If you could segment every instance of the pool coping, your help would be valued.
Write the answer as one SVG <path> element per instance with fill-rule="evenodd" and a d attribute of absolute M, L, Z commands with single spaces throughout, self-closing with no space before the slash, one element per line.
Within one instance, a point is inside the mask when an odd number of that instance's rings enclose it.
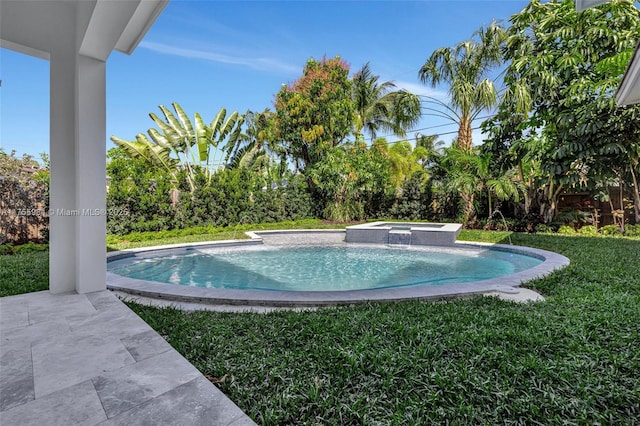
<path fill-rule="evenodd" d="M 308 307 L 338 305 L 347 305 L 370 302 L 416 300 L 439 300 L 497 292 L 511 293 L 524 282 L 543 277 L 569 264 L 569 259 L 557 253 L 529 247 L 500 244 L 459 241 L 453 247 L 469 248 L 490 247 L 495 250 L 524 254 L 543 259 L 543 263 L 527 270 L 503 277 L 467 283 L 431 286 L 362 290 L 332 291 L 293 291 L 216 289 L 175 285 L 129 278 L 107 272 L 107 287 L 112 290 L 122 291 L 135 295 L 179 302 L 251 306 L 296 307 Z M 346 230 L 322 230 L 308 229 L 302 230 L 253 231 L 245 233 L 251 238 L 244 240 L 228 240 L 168 245 L 139 248 L 107 253 L 107 262 L 132 256 L 164 254 L 203 247 L 234 247 L 264 244 L 260 235 L 315 233 L 346 233 Z M 451 245 L 442 247 L 450 249 Z"/>

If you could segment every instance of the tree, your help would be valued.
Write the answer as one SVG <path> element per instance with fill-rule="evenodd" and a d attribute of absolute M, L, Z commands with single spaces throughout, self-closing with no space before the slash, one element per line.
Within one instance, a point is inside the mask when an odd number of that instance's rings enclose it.
<path fill-rule="evenodd" d="M 286 150 L 283 146 L 277 143 L 275 125 L 275 113 L 266 108 L 263 112 L 256 112 L 248 111 L 245 115 L 245 132 L 241 134 L 231 152 L 227 168 L 246 168 L 263 177 L 271 176 L 280 181 L 288 170 Z"/>
<path fill-rule="evenodd" d="M 415 134 L 416 148 L 420 147 L 425 150 L 425 157 L 421 164 L 425 167 L 432 167 L 435 163 L 438 157 L 442 155 L 442 150 L 444 146 L 445 142 L 443 140 L 439 139 L 439 135 L 436 134 L 432 135 L 425 135 L 418 133 Z"/>
<path fill-rule="evenodd" d="M 491 154 L 482 154 L 476 150 L 470 151 L 455 146 L 446 149 L 443 164 L 447 172 L 446 188 L 459 194 L 463 203 L 463 219 L 466 224 L 475 217 L 476 213 L 475 199 L 477 194 L 486 193 L 488 202 L 488 216 L 493 215 L 493 197 L 503 201 L 510 199 L 519 200 L 520 187 L 517 182 L 515 172 L 511 170 L 500 172 L 491 168 Z"/>
<path fill-rule="evenodd" d="M 326 151 L 341 144 L 351 131 L 354 110 L 351 95 L 351 82 L 348 76 L 350 67 L 338 57 L 318 61 L 312 58 L 307 61 L 300 79 L 288 86 L 284 85 L 277 94 L 275 103 L 276 115 L 276 137 L 283 142 L 296 165 L 303 169 L 323 159 Z"/>
<path fill-rule="evenodd" d="M 405 182 L 412 178 L 413 175 L 420 171 L 423 171 L 422 163 L 426 160 L 428 152 L 424 147 L 416 146 L 414 149 L 408 141 L 402 141 L 392 144 L 387 150 L 389 160 L 391 164 L 390 171 L 390 175 L 391 181 L 397 190 L 401 192 L 401 188 Z"/>
<path fill-rule="evenodd" d="M 400 137 L 406 136 L 406 130 L 417 124 L 421 115 L 419 98 L 415 95 L 404 90 L 393 90 L 397 87 L 391 82 L 378 83 L 379 76 L 372 74 L 368 62 L 354 75 L 352 82 L 353 98 L 355 109 L 355 119 L 354 131 L 356 138 L 361 137 L 363 131 L 367 132 L 373 141 L 379 130 L 388 131 Z"/>
<path fill-rule="evenodd" d="M 578 14 L 571 0 L 542 2 L 534 0 L 522 11 L 510 18 L 512 24 L 508 31 L 505 58 L 511 61 L 505 76 L 506 90 L 500 106 L 504 116 L 519 116 L 518 123 L 507 123 L 517 132 L 501 132 L 514 134 L 523 129 L 539 129 L 553 147 L 552 155 L 541 166 L 560 184 L 570 187 L 581 186 L 592 190 L 606 182 L 614 180 L 629 187 L 637 204 L 640 200 L 636 185 L 626 183 L 636 181 L 640 172 L 634 158 L 640 134 L 640 106 L 617 107 L 612 95 L 619 83 L 622 72 L 619 63 L 635 45 L 640 36 L 640 13 L 631 1 L 614 1 Z M 636 221 L 640 220 L 640 209 L 636 208 Z"/>
<path fill-rule="evenodd" d="M 315 197 L 321 209 L 322 216 L 326 219 L 340 221 L 347 221 L 364 219 L 366 212 L 380 214 L 380 201 L 384 198 L 389 178 L 390 164 L 383 152 L 375 145 L 368 149 L 365 144 L 355 143 L 329 149 L 322 161 L 317 162 L 307 169 L 306 173 L 312 183 Z"/>
<path fill-rule="evenodd" d="M 136 136 L 136 141 L 127 141 L 112 135 L 111 140 L 117 145 L 123 148 L 133 158 L 141 158 L 157 169 L 166 171 L 176 177 L 181 167 L 187 169 L 187 177 L 191 190 L 195 189 L 195 177 L 199 171 L 203 171 L 209 182 L 214 171 L 225 166 L 231 156 L 231 152 L 239 138 L 244 117 L 235 112 L 226 117 L 226 109 L 222 108 L 208 127 L 197 112 L 195 116 L 195 126 L 178 103 L 172 103 L 176 116 L 163 105 L 158 106 L 164 115 L 164 120 L 160 119 L 154 112 L 149 114 L 152 120 L 157 124 L 160 129 L 150 128 L 147 132 L 151 140 L 141 133 Z"/>
<path fill-rule="evenodd" d="M 481 112 L 496 105 L 497 101 L 497 90 L 494 83 L 489 77 L 490 72 L 502 63 L 501 46 L 505 38 L 504 29 L 494 22 L 485 29 L 479 29 L 471 40 L 464 41 L 453 47 L 436 49 L 419 70 L 419 76 L 422 82 L 435 87 L 443 82 L 449 86 L 449 104 L 445 104 L 436 100 L 433 100 L 446 108 L 445 112 L 431 108 L 427 108 L 459 125 L 457 141 L 459 147 L 470 152 L 472 148 L 472 121 L 478 117 Z"/>
<path fill-rule="evenodd" d="M 559 195 L 567 188 L 567 184 L 562 182 L 561 175 L 556 174 L 555 169 L 545 166 L 553 161 L 556 147 L 550 139 L 535 128 L 527 127 L 525 116 L 514 111 L 513 106 L 506 107 L 503 100 L 499 111 L 495 116 L 483 123 L 484 132 L 488 135 L 481 148 L 482 152 L 492 156 L 493 167 L 500 170 L 516 170 L 522 190 L 523 198 L 522 204 L 518 206 L 521 214 L 530 217 L 531 222 L 537 222 L 541 220 L 546 223 L 552 222 L 557 213 Z"/>

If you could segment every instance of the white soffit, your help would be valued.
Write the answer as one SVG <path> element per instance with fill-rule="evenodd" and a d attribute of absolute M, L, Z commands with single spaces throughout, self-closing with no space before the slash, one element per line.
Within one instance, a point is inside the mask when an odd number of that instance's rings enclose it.
<path fill-rule="evenodd" d="M 134 50 L 167 4 L 169 0 L 98 0 L 91 16 L 90 22 L 80 47 L 80 54 L 105 61 L 114 49 L 130 55 Z"/>
<path fill-rule="evenodd" d="M 115 46 L 115 50 L 130 55 L 135 49 L 167 5 L 170 0 L 142 0 L 130 20 L 129 23 L 122 33 Z"/>
<path fill-rule="evenodd" d="M 610 0 L 575 0 L 575 6 L 578 12 L 581 12 L 589 8 L 597 6 L 601 4 L 603 4 L 609 1 Z"/>
<path fill-rule="evenodd" d="M 114 49 L 130 55 L 167 5 L 168 0 L 11 0 L 0 0 L 0 46 L 44 59 L 48 59 L 53 50 L 65 49 L 69 44 L 70 31 L 76 26 L 76 52 L 82 55 L 105 61 Z"/>
<path fill-rule="evenodd" d="M 48 60 L 49 56 L 55 45 L 55 39 L 61 39 L 55 34 L 66 33 L 69 26 L 69 17 L 74 15 L 74 5 L 70 2 L 63 3 L 52 1 L 47 2 L 36 1 L 0 0 L 0 46 L 29 55 Z"/>
<path fill-rule="evenodd" d="M 98 0 L 92 10 L 86 11 L 90 13 L 84 34 L 80 35 L 80 45 L 78 53 L 85 56 L 104 61 L 108 58 L 122 33 L 129 23 L 138 5 L 138 1 L 122 1 L 116 2 L 108 0 Z M 78 3 L 78 17 L 82 16 L 87 3 Z"/>
<path fill-rule="evenodd" d="M 101 60 L 105 60 L 114 49 L 127 54 L 131 54 L 160 14 L 169 0 L 98 0 L 94 9 L 86 32 L 83 38 L 79 53 L 83 55 Z"/>

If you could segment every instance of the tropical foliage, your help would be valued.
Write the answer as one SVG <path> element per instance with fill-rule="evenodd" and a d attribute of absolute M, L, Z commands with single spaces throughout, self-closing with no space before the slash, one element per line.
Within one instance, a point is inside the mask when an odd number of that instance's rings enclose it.
<path fill-rule="evenodd" d="M 177 102 L 150 115 L 156 127 L 132 140 L 111 137 L 119 148 L 109 153 L 108 178 L 108 211 L 129 212 L 128 216 L 108 217 L 109 232 L 116 233 L 287 220 L 311 217 L 340 221 L 392 218 L 461 221 L 468 227 L 492 227 L 499 212 L 505 226 L 528 231 L 593 226 L 600 233 L 604 225 L 614 224 L 622 235 L 634 223 L 640 223 L 640 106 L 617 107 L 613 95 L 640 35 L 640 13 L 630 0 L 617 0 L 577 14 L 571 0 L 533 1 L 503 24 L 494 23 L 473 32 L 468 40 L 432 52 L 417 72 L 422 82 L 449 93 L 447 101 L 415 95 L 378 76 L 367 62 L 352 73 L 349 64 L 339 57 L 307 60 L 298 79 L 279 88 L 272 107 L 240 114 L 220 108 L 207 123 L 198 112 L 191 119 Z M 457 136 L 447 148 L 437 135 L 416 133 L 408 138 L 419 120 L 435 114 L 456 124 Z M 485 142 L 472 141 L 472 124 L 484 113 L 493 115 L 482 124 Z M 0 189 L 8 197 L 10 172 L 4 172 L 5 179 Z M 571 204 L 564 201 L 577 191 L 583 195 Z M 25 190 L 45 201 L 47 195 Z M 22 204 L 35 206 L 33 199 Z"/>
<path fill-rule="evenodd" d="M 419 77 L 425 83 L 434 86 L 443 83 L 448 84 L 449 104 L 444 103 L 435 99 L 430 99 L 429 104 L 436 102 L 437 106 L 444 107 L 445 111 L 428 106 L 427 110 L 442 116 L 458 124 L 459 128 L 458 132 L 457 143 L 460 148 L 466 150 L 472 150 L 472 122 L 478 117 L 480 113 L 496 105 L 497 101 L 497 90 L 496 86 L 490 77 L 490 73 L 502 62 L 501 47 L 505 37 L 504 29 L 495 22 L 487 27 L 477 31 L 472 39 L 464 41 L 453 47 L 441 48 L 432 53 L 419 71 Z"/>
<path fill-rule="evenodd" d="M 200 115 L 195 113 L 195 126 L 178 103 L 172 103 L 176 115 L 163 105 L 158 106 L 164 117 L 164 121 L 155 114 L 150 112 L 150 116 L 160 130 L 152 128 L 147 131 L 150 138 L 143 134 L 138 134 L 135 141 L 127 141 L 112 135 L 111 140 L 117 145 L 123 147 L 132 158 L 141 158 L 158 170 L 163 170 L 172 175 L 175 179 L 182 168 L 186 170 L 189 184 L 191 189 L 195 189 L 195 179 L 198 172 L 203 171 L 209 181 L 214 171 L 224 167 L 229 160 L 239 138 L 244 117 L 236 112 L 231 113 L 227 118 L 226 109 L 222 108 L 210 124 L 206 126 Z"/>
<path fill-rule="evenodd" d="M 532 156 L 528 152 L 529 141 L 544 141 L 544 154 L 539 156 L 541 172 L 545 186 L 558 188 L 545 196 L 551 207 L 560 189 L 577 189 L 604 193 L 604 198 L 609 199 L 608 189 L 614 186 L 628 189 L 633 196 L 635 221 L 639 220 L 640 195 L 638 191 L 638 145 L 640 138 L 640 106 L 618 107 L 612 95 L 619 83 L 622 72 L 620 62 L 636 44 L 640 36 L 640 13 L 631 1 L 613 1 L 577 14 L 571 0 L 545 2 L 533 0 L 523 11 L 511 17 L 505 51 L 505 60 L 509 62 L 505 78 L 506 89 L 500 107 L 500 113 L 488 128 L 493 134 L 493 150 L 513 150 L 519 152 L 516 157 Z M 556 215 L 552 207 L 546 215 L 550 220 Z"/>

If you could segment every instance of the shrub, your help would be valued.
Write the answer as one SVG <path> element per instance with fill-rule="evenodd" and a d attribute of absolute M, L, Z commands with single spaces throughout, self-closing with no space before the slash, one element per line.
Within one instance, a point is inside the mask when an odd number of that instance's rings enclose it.
<path fill-rule="evenodd" d="M 593 236 L 598 235 L 598 231 L 596 227 L 593 225 L 585 225 L 580 228 L 578 232 L 580 235 Z"/>
<path fill-rule="evenodd" d="M 28 242 L 28 243 L 20 245 L 4 244 L 0 244 L 0 255 L 8 255 L 17 254 L 38 252 L 42 252 L 47 250 L 49 246 L 48 244 L 40 244 L 32 242 Z"/>
<path fill-rule="evenodd" d="M 48 209 L 49 177 L 49 170 L 42 168 L 30 155 L 25 155 L 21 158 L 16 157 L 14 152 L 7 153 L 0 148 L 0 175 L 2 179 L 0 183 L 0 211 L 4 212 L 0 216 L 0 244 L 10 242 L 19 244 L 31 241 L 41 241 L 41 235 L 46 238 L 47 234 L 42 232 L 43 228 L 48 228 L 48 215 L 44 214 Z"/>
<path fill-rule="evenodd" d="M 418 172 L 403 184 L 401 194 L 397 197 L 396 201 L 389 211 L 391 217 L 396 219 L 407 220 L 416 220 L 425 218 L 425 193 L 424 189 L 425 185 L 426 177 L 424 173 Z"/>
<path fill-rule="evenodd" d="M 49 248 L 48 244 L 38 244 L 31 242 L 25 244 L 16 246 L 13 247 L 13 253 L 16 254 L 21 253 L 25 253 L 40 252 L 45 251 Z"/>
<path fill-rule="evenodd" d="M 535 226 L 535 232 L 538 233 L 553 233 L 554 231 L 553 227 L 550 226 L 542 223 L 541 223 Z"/>
<path fill-rule="evenodd" d="M 558 229 L 558 233 L 564 235 L 576 235 L 577 233 L 574 228 L 569 226 L 563 225 Z"/>
<path fill-rule="evenodd" d="M 619 226 L 615 225 L 605 225 L 607 226 L 603 226 L 600 230 L 602 234 L 602 235 L 611 236 L 621 236 L 622 234 L 621 230 L 620 230 Z"/>
<path fill-rule="evenodd" d="M 579 226 L 588 223 L 592 222 L 592 217 L 590 212 L 586 212 L 578 209 L 565 209 L 557 213 L 557 220 L 565 225 L 575 226 Z"/>
<path fill-rule="evenodd" d="M 172 205 L 171 198 L 171 191 L 176 184 L 168 174 L 152 170 L 143 160 L 129 158 L 120 148 L 110 149 L 108 155 L 107 174 L 110 179 L 107 195 L 107 207 L 110 214 L 107 218 L 107 232 L 111 234 L 124 234 L 136 231 L 155 231 L 173 228 L 174 222 L 175 210 Z"/>
<path fill-rule="evenodd" d="M 637 225 L 627 225 L 625 228 L 625 236 L 634 237 L 640 237 L 640 224 L 635 224 Z"/>

